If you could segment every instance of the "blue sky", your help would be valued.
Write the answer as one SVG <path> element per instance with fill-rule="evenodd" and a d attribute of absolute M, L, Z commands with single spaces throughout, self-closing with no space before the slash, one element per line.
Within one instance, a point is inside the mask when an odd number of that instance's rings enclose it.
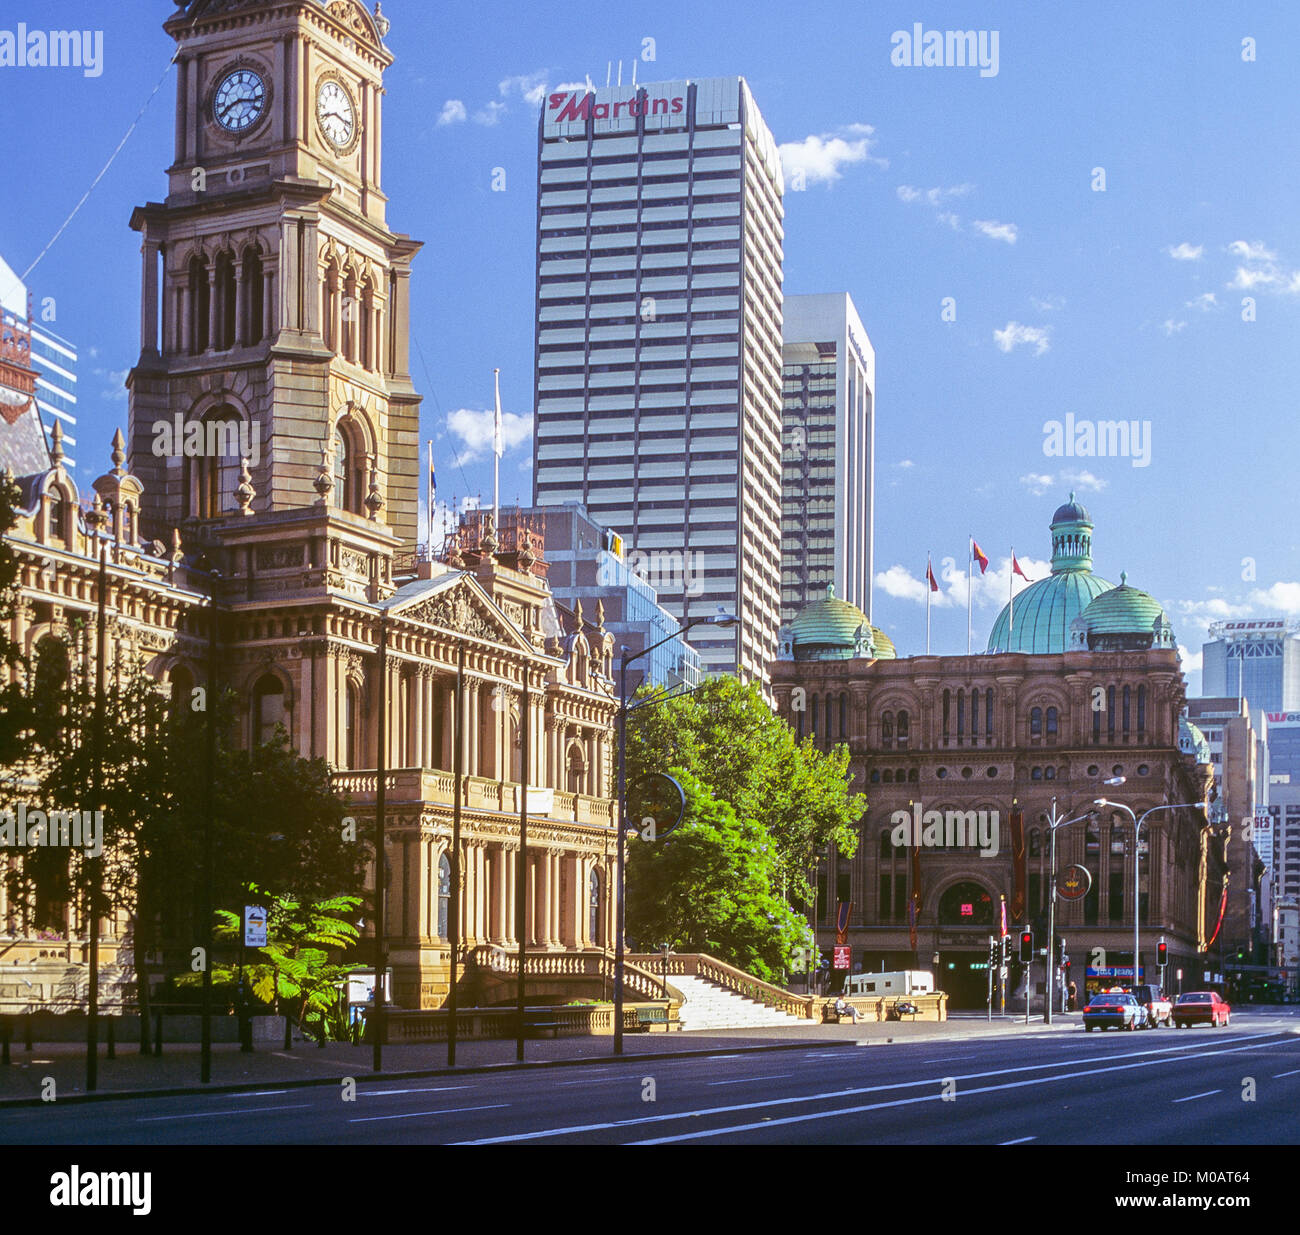
<path fill-rule="evenodd" d="M 1206 620 L 1241 615 L 1300 615 L 1300 558 L 1291 491 L 1296 458 L 1300 309 L 1300 100 L 1292 83 L 1300 49 L 1300 13 L 1289 4 L 1023 5 L 888 3 L 565 5 L 386 1 L 395 64 L 386 77 L 385 176 L 390 225 L 425 242 L 413 277 L 413 377 L 425 398 L 423 436 L 435 438 L 441 499 L 489 491 L 492 368 L 499 365 L 509 447 L 502 463 L 502 501 L 530 498 L 537 103 L 544 88 L 637 67 L 640 81 L 743 73 L 803 190 L 786 193 L 786 293 L 849 291 L 878 353 L 875 619 L 906 653 L 924 650 L 924 554 L 954 561 L 932 619 L 935 651 L 965 650 L 965 539 L 971 531 L 993 561 L 974 603 L 977 648 L 1005 599 L 1010 545 L 1034 579 L 1046 572 L 1050 513 L 1072 488 L 1094 513 L 1097 572 L 1150 590 L 1169 610 L 1179 641 L 1198 654 Z M 127 222 L 133 206 L 164 194 L 175 98 L 170 41 L 161 28 L 169 3 L 5 2 L 0 27 L 103 29 L 103 73 L 0 67 L 7 208 L 0 215 L 0 254 L 20 273 L 31 264 L 95 178 L 164 73 L 163 84 L 102 180 L 27 280 L 38 298 L 54 297 L 57 330 L 82 348 L 78 460 L 83 482 L 107 467 L 108 438 L 127 413 L 121 378 L 138 354 L 139 248 Z M 998 31 L 998 69 L 893 65 L 893 33 L 922 29 Z M 1149 459 L 1045 456 L 1045 421 L 1149 421 Z M 495 168 L 505 170 L 505 192 L 491 190 Z M 1186 663 L 1195 690 L 1199 656 Z"/>

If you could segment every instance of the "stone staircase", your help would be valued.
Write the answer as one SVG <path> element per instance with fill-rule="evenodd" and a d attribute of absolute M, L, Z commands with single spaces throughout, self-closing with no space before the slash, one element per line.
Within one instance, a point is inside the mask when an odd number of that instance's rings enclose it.
<path fill-rule="evenodd" d="M 797 1028 L 810 1026 L 809 1020 L 793 1016 L 746 997 L 699 976 L 675 974 L 670 980 L 685 998 L 680 1013 L 681 1029 L 691 1031 L 759 1027 Z"/>

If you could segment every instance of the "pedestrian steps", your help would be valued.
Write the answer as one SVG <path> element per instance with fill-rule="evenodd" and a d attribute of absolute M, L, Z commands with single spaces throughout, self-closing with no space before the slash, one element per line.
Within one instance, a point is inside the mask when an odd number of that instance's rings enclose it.
<path fill-rule="evenodd" d="M 683 1030 L 695 1031 L 755 1027 L 781 1027 L 785 1028 L 808 1027 L 812 1022 L 788 1014 L 741 995 L 705 978 L 689 975 L 673 975 L 670 982 L 685 996 L 680 1013 L 680 1023 Z"/>

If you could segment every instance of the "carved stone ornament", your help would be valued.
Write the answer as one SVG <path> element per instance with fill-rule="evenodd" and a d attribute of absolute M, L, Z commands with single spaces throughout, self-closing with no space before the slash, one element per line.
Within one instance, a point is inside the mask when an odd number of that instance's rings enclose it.
<path fill-rule="evenodd" d="M 461 590 L 449 596 L 440 597 L 407 611 L 408 616 L 417 621 L 440 626 L 479 637 L 495 640 L 500 638 L 501 632 L 496 625 L 490 623 Z"/>

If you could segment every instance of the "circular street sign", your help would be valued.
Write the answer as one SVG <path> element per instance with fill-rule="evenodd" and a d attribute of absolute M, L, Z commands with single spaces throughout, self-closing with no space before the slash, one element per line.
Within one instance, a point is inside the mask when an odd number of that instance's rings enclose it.
<path fill-rule="evenodd" d="M 1071 864 L 1058 873 L 1056 884 L 1057 893 L 1064 901 L 1079 901 L 1088 894 L 1092 882 L 1090 873 L 1086 867 L 1078 864 Z"/>
<path fill-rule="evenodd" d="M 681 823 L 685 807 L 685 795 L 681 786 L 673 777 L 653 771 L 637 778 L 627 789 L 629 825 L 642 830 L 643 836 L 648 830 L 653 838 L 666 837 Z"/>

